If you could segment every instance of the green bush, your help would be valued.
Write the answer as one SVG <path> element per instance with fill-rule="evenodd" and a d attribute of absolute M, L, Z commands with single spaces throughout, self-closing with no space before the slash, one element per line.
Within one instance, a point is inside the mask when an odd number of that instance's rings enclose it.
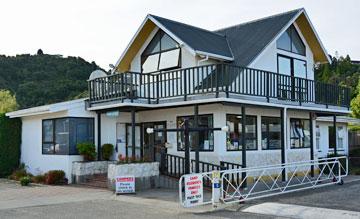
<path fill-rule="evenodd" d="M 65 177 L 65 172 L 62 170 L 49 170 L 45 175 L 45 183 L 51 185 L 58 185 L 67 184 Z"/>
<path fill-rule="evenodd" d="M 16 170 L 19 165 L 20 154 L 21 134 L 21 119 L 11 119 L 5 116 L 5 114 L 0 114 L 0 177 L 4 177 L 8 176 L 15 170 Z"/>
<path fill-rule="evenodd" d="M 37 176 L 33 176 L 31 180 L 33 181 L 31 182 L 38 183 L 42 183 L 40 184 L 45 183 L 46 177 L 45 179 L 45 175 L 35 175 Z"/>
<path fill-rule="evenodd" d="M 29 176 L 28 175 L 28 174 L 25 169 L 16 169 L 18 170 L 14 170 L 14 172 L 9 176 L 9 180 L 10 179 L 18 181 L 23 177 Z"/>
<path fill-rule="evenodd" d="M 21 186 L 28 186 L 30 184 L 31 180 L 32 179 L 28 176 L 23 176 L 25 177 L 20 178 L 20 182 Z"/>
<path fill-rule="evenodd" d="M 105 144 L 103 145 L 102 146 L 102 154 L 101 154 L 103 159 L 106 160 L 110 160 L 111 156 L 113 155 L 114 147 L 112 144 Z"/>
<path fill-rule="evenodd" d="M 78 143 L 77 145 L 77 149 L 80 155 L 82 155 L 86 161 L 91 161 L 95 160 L 96 156 L 96 152 L 95 145 L 93 143 L 85 142 L 83 143 Z"/>

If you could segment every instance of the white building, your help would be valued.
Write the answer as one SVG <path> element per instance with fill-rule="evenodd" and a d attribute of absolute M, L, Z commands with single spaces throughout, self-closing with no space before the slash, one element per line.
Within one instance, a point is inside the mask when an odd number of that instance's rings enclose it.
<path fill-rule="evenodd" d="M 82 159 L 77 154 L 75 144 L 81 140 L 94 141 L 99 149 L 103 143 L 110 143 L 116 146 L 115 160 L 121 154 L 128 157 L 137 156 L 151 160 L 160 160 L 160 151 L 166 152 L 166 159 L 173 159 L 173 155 L 184 158 L 185 141 L 183 132 L 157 132 L 150 134 L 146 133 L 146 128 L 167 129 L 183 128 L 184 121 L 188 121 L 192 127 L 195 121 L 194 116 L 198 118 L 198 127 L 211 128 L 229 127 L 229 132 L 209 130 L 190 133 L 191 158 L 196 157 L 194 152 L 198 147 L 200 162 L 218 165 L 222 162 L 233 163 L 248 167 L 314 159 L 325 156 L 329 153 L 347 153 L 347 125 L 341 122 L 332 135 L 343 136 L 329 146 L 328 138 L 330 129 L 322 128 L 322 123 L 315 122 L 316 117 L 331 116 L 332 120 L 322 121 L 329 126 L 336 126 L 336 116 L 349 114 L 350 93 L 348 89 L 338 86 L 314 81 L 314 66 L 319 63 L 330 62 L 328 55 L 304 9 L 292 11 L 214 31 L 210 31 L 152 15 L 148 15 L 143 22 L 116 64 L 113 74 L 89 80 L 89 99 L 66 102 L 7 113 L 11 117 L 22 117 L 23 125 L 21 161 L 27 164 L 32 173 L 41 172 L 51 169 L 64 169 L 69 177 L 72 161 Z M 173 165 L 179 164 L 177 171 L 183 172 L 179 158 Z M 91 118 L 85 122 L 72 117 Z M 84 132 L 77 137 L 77 131 L 73 126 Z M 244 116 L 247 125 L 242 126 Z M 321 137 L 317 138 L 318 131 Z"/>

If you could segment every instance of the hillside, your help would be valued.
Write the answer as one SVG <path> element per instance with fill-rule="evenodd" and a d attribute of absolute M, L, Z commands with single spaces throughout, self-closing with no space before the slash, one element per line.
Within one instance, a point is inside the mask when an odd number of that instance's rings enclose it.
<path fill-rule="evenodd" d="M 53 55 L 43 54 L 40 49 L 36 55 L 32 55 L 26 54 L 22 55 L 10 56 L 0 55 L 0 90 L 4 89 L 9 90 L 16 95 L 17 101 L 20 109 L 52 103 L 68 100 L 87 95 L 87 79 L 92 71 L 99 68 L 95 62 L 90 63 L 79 57 L 67 57 L 65 58 L 60 55 Z"/>

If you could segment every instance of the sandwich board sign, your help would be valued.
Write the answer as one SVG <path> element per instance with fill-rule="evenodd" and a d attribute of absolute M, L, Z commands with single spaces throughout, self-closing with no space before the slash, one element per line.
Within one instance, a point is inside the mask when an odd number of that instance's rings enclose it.
<path fill-rule="evenodd" d="M 184 206 L 186 207 L 190 207 L 194 206 L 199 205 L 202 203 L 203 203 L 203 181 L 202 174 L 192 174 L 190 175 L 186 175 L 185 178 L 185 201 Z"/>
<path fill-rule="evenodd" d="M 124 194 L 135 193 L 135 177 L 133 176 L 117 176 L 115 180 L 116 180 L 116 189 L 115 193 L 118 194 Z"/>

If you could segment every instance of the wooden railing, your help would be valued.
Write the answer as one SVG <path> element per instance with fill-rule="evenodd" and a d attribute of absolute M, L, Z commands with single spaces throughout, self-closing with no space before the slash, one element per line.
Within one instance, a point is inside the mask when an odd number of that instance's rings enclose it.
<path fill-rule="evenodd" d="M 304 103 L 312 103 L 345 107 L 349 107 L 350 103 L 350 92 L 349 88 L 297 77 L 293 77 L 286 75 L 255 69 L 225 64 L 215 64 L 181 69 L 163 72 L 151 73 L 147 73 L 127 72 L 89 80 L 89 84 L 90 104 L 116 100 L 121 101 L 128 100 L 132 102 L 137 99 L 145 100 L 150 104 L 155 104 L 164 99 L 180 97 L 181 99 L 186 101 L 189 96 L 211 93 L 218 97 L 220 93 L 224 93 L 227 97 L 239 95 L 262 97 L 268 102 L 272 99 L 297 102 L 300 105 Z"/>

